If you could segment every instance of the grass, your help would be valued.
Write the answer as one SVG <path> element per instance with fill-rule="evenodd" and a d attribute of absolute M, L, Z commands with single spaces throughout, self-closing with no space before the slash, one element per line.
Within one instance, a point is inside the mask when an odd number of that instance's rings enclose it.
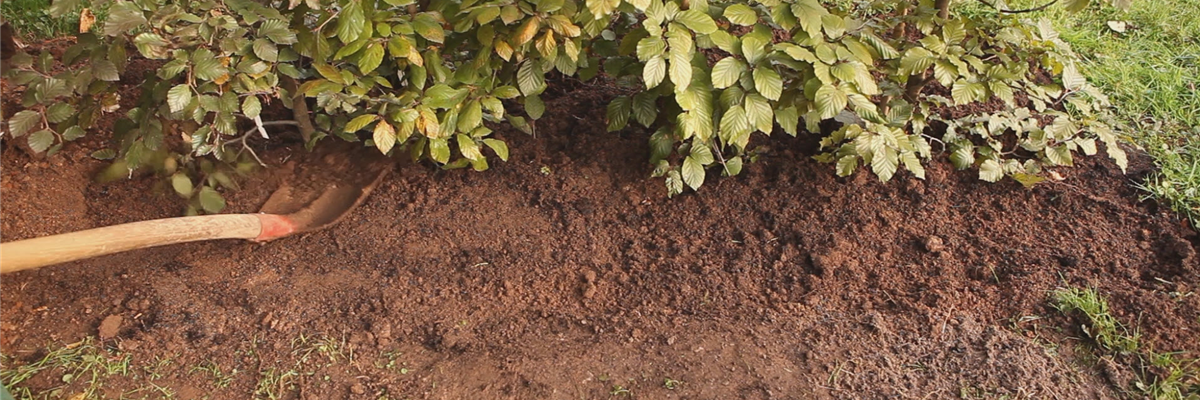
<path fill-rule="evenodd" d="M 245 370 L 223 366 L 211 360 L 192 366 L 180 365 L 178 357 L 164 355 L 138 360 L 129 354 L 112 348 L 91 337 L 76 343 L 50 345 L 37 351 L 34 359 L 0 355 L 0 380 L 16 399 L 99 399 L 112 394 L 116 388 L 122 388 L 119 398 L 175 398 L 176 390 L 167 384 L 176 372 L 208 380 L 212 389 L 229 389 L 239 379 L 250 382 L 253 392 L 245 393 L 247 398 L 275 400 L 292 396 L 298 385 L 324 368 L 355 365 L 357 354 L 344 338 L 319 334 L 300 336 L 292 340 L 292 351 L 283 354 L 285 358 L 269 364 L 264 363 L 259 352 L 259 340 L 253 337 L 246 348 L 238 349 L 234 354 L 252 357 L 261 366 Z M 386 362 L 377 365 L 407 375 L 411 371 L 397 360 L 399 353 L 388 353 Z"/>
<path fill-rule="evenodd" d="M 1094 4 L 1084 11 L 1073 14 L 1055 6 L 1041 15 L 1054 21 L 1062 36 L 1083 59 L 1083 70 L 1090 80 L 1110 96 L 1118 114 L 1128 125 L 1130 137 L 1153 157 L 1160 170 L 1141 185 L 1146 192 L 1189 218 L 1195 226 L 1200 220 L 1200 23 L 1196 23 L 1195 16 L 1200 15 L 1200 0 L 1133 1 L 1132 8 L 1128 12 Z M 1128 27 L 1124 34 L 1109 28 L 1109 21 L 1124 22 Z"/>
<path fill-rule="evenodd" d="M 1077 317 L 1085 334 L 1096 347 L 1096 356 L 1125 361 L 1134 371 L 1137 379 L 1132 388 L 1121 388 L 1135 391 L 1130 397 L 1158 400 L 1177 400 L 1200 399 L 1200 360 L 1181 359 L 1179 353 L 1159 353 L 1142 345 L 1139 335 L 1123 326 L 1109 311 L 1107 301 L 1094 289 L 1064 288 L 1052 292 L 1052 305 L 1065 315 Z"/>
<path fill-rule="evenodd" d="M 52 3 L 52 0 L 4 0 L 0 5 L 0 17 L 13 26 L 20 36 L 28 40 L 50 39 L 78 34 L 80 9 L 85 8 L 90 8 L 91 1 L 83 1 L 81 7 L 60 18 L 53 18 L 45 13 Z M 97 19 L 96 27 L 102 27 L 104 21 L 107 16 L 108 2 L 100 7 L 91 10 Z"/>
<path fill-rule="evenodd" d="M 90 337 L 82 341 L 51 349 L 36 361 L 29 363 L 23 363 L 6 356 L 3 361 L 4 369 L 0 370 L 0 379 L 17 399 L 27 399 L 38 398 L 68 391 L 86 398 L 96 398 L 106 379 L 117 375 L 124 376 L 131 372 L 130 356 L 104 348 Z M 60 380 L 62 384 L 43 393 L 33 393 L 30 389 L 16 386 L 45 371 L 53 371 L 61 374 Z"/>

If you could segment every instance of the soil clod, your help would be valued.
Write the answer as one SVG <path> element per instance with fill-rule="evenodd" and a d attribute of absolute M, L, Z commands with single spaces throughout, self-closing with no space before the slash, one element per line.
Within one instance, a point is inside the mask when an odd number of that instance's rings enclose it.
<path fill-rule="evenodd" d="M 99 337 L 103 340 L 111 339 L 117 336 L 124 318 L 119 315 L 110 315 L 103 319 L 103 320 L 99 326 L 98 331 Z"/>

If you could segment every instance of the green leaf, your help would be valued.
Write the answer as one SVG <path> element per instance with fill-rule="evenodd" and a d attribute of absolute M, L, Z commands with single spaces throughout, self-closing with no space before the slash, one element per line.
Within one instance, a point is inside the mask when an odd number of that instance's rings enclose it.
<path fill-rule="evenodd" d="M 620 130 L 626 127 L 631 113 L 632 105 L 631 99 L 626 96 L 620 96 L 615 98 L 608 104 L 606 113 L 608 121 L 607 130 L 611 132 Z"/>
<path fill-rule="evenodd" d="M 259 35 L 269 37 L 275 43 L 281 45 L 289 45 L 296 44 L 298 40 L 296 33 L 291 30 L 288 26 L 288 22 L 280 19 L 271 19 L 263 22 L 259 28 Z"/>
<path fill-rule="evenodd" d="M 926 49 L 919 47 L 914 47 L 907 50 L 901 58 L 901 74 L 913 75 L 924 71 L 930 67 L 937 58 Z"/>
<path fill-rule="evenodd" d="M 511 99 L 520 96 L 520 92 L 516 87 L 506 85 L 498 87 L 492 91 L 492 95 L 498 98 L 503 99 Z"/>
<path fill-rule="evenodd" d="M 261 113 L 262 107 L 260 100 L 254 95 L 249 95 L 243 100 L 241 108 L 243 114 L 250 118 L 258 117 Z"/>
<path fill-rule="evenodd" d="M 476 100 L 467 103 L 461 111 L 458 118 L 457 127 L 460 132 L 469 133 L 477 127 L 481 126 L 483 119 L 482 105 L 480 101 Z M 526 105 L 528 109 L 529 99 L 537 96 L 532 96 L 526 99 Z"/>
<path fill-rule="evenodd" d="M 92 73 L 95 78 L 104 81 L 112 82 L 119 81 L 120 79 L 119 73 L 114 63 L 108 60 L 96 60 L 92 62 Z"/>
<path fill-rule="evenodd" d="M 535 120 L 540 119 L 544 114 L 546 107 L 542 99 L 536 95 L 533 95 L 525 97 L 525 110 L 528 116 Z"/>
<path fill-rule="evenodd" d="M 744 145 L 743 141 L 748 137 L 753 128 L 747 116 L 745 109 L 740 105 L 736 105 L 727 109 L 720 120 L 719 135 L 726 143 L 731 144 Z"/>
<path fill-rule="evenodd" d="M 727 57 L 718 61 L 713 67 L 711 73 L 711 77 L 714 88 L 720 89 L 724 89 L 736 84 L 745 70 L 746 66 L 743 61 L 734 57 Z"/>
<path fill-rule="evenodd" d="M 740 55 L 740 40 L 727 32 L 719 30 L 709 35 L 709 39 L 720 49 L 735 55 Z"/>
<path fill-rule="evenodd" d="M 1064 8 L 1069 12 L 1073 13 L 1081 11 L 1086 8 L 1089 4 L 1091 0 L 1066 0 L 1064 3 Z"/>
<path fill-rule="evenodd" d="M 76 111 L 74 106 L 69 103 L 61 102 L 57 102 L 46 109 L 46 119 L 51 123 L 59 123 L 64 121 L 74 115 Z"/>
<path fill-rule="evenodd" d="M 1032 188 L 1038 184 L 1045 181 L 1046 178 L 1037 175 L 1022 173 L 1013 174 L 1013 178 L 1018 182 L 1024 187 L 1028 189 Z"/>
<path fill-rule="evenodd" d="M 278 60 L 279 51 L 274 43 L 266 39 L 261 38 L 253 41 L 252 49 L 255 55 L 262 60 L 270 62 L 277 62 Z"/>
<path fill-rule="evenodd" d="M 116 151 L 112 149 L 102 149 L 91 153 L 90 156 L 95 159 L 100 160 L 110 160 L 116 157 Z"/>
<path fill-rule="evenodd" d="M 969 82 L 963 79 L 959 79 L 952 87 L 951 92 L 956 105 L 960 105 L 967 104 L 974 101 L 983 101 L 987 93 L 986 87 L 981 83 L 973 82 Z"/>
<path fill-rule="evenodd" d="M 585 3 L 588 9 L 594 17 L 596 19 L 605 19 L 609 18 L 611 13 L 620 5 L 621 1 L 619 0 L 586 0 Z"/>
<path fill-rule="evenodd" d="M 373 130 L 372 140 L 377 148 L 381 153 L 386 154 L 395 146 L 397 139 L 394 127 L 382 118 L 375 126 Z"/>
<path fill-rule="evenodd" d="M 753 127 L 759 131 L 769 135 L 772 131 L 774 118 L 773 111 L 768 100 L 759 94 L 750 94 L 746 96 L 744 106 L 747 118 Z"/>
<path fill-rule="evenodd" d="M 135 3 L 131 1 L 118 1 L 111 3 L 109 10 L 109 14 L 105 22 L 104 33 L 109 36 L 118 36 L 123 35 L 133 29 L 144 25 L 147 21 L 141 8 Z"/>
<path fill-rule="evenodd" d="M 1071 152 L 1069 148 L 1065 143 L 1059 146 L 1047 147 L 1044 151 L 1047 159 L 1054 165 L 1062 165 L 1071 166 L 1073 163 Z"/>
<path fill-rule="evenodd" d="M 433 138 L 429 140 L 429 145 L 430 157 L 434 160 L 442 164 L 449 162 L 450 151 L 448 142 L 446 138 Z"/>
<path fill-rule="evenodd" d="M 384 46 L 380 43 L 376 42 L 369 45 L 359 60 L 357 64 L 361 73 L 364 74 L 368 74 L 378 68 L 382 61 L 384 54 Z"/>
<path fill-rule="evenodd" d="M 424 104 L 430 107 L 444 109 L 451 109 L 457 107 L 462 100 L 468 95 L 469 91 L 465 88 L 459 89 L 453 88 L 446 84 L 440 83 L 426 90 L 424 99 L 422 100 Z"/>
<path fill-rule="evenodd" d="M 705 172 L 702 163 L 690 156 L 685 158 L 682 165 L 682 178 L 685 183 L 694 190 L 698 190 L 704 182 L 705 178 Z"/>
<path fill-rule="evenodd" d="M 832 118 L 845 108 L 848 103 L 848 96 L 839 87 L 827 84 L 821 86 L 816 92 L 814 101 L 817 107 L 817 111 L 820 115 L 822 119 L 827 119 Z"/>
<path fill-rule="evenodd" d="M 702 165 L 707 165 L 712 164 L 715 160 L 710 148 L 705 143 L 696 143 L 694 141 L 690 152 L 689 157 L 694 159 Z"/>
<path fill-rule="evenodd" d="M 170 44 L 159 35 L 151 32 L 143 32 L 136 36 L 133 41 L 140 53 L 145 57 L 149 59 L 166 59 L 168 54 L 166 46 Z"/>
<path fill-rule="evenodd" d="M 751 64 L 757 64 L 765 54 L 770 43 L 763 39 L 751 36 L 742 37 L 742 52 L 745 57 L 747 62 Z"/>
<path fill-rule="evenodd" d="M 837 176 L 844 177 L 852 175 L 858 167 L 859 155 L 847 155 L 838 159 L 836 167 Z"/>
<path fill-rule="evenodd" d="M 637 42 L 636 51 L 639 60 L 644 61 L 648 61 L 652 58 L 657 57 L 661 58 L 666 49 L 666 42 L 659 37 L 655 36 L 643 38 Z"/>
<path fill-rule="evenodd" d="M 227 74 L 228 70 L 222 65 L 220 60 L 209 51 L 205 49 L 200 49 L 195 52 L 193 56 L 194 65 L 193 70 L 195 77 L 201 80 L 206 80 L 210 81 Z"/>
<path fill-rule="evenodd" d="M 173 87 L 168 91 L 167 96 L 168 105 L 171 112 L 177 112 L 181 111 L 189 105 L 192 100 L 193 94 L 191 88 L 186 84 L 180 84 Z"/>
<path fill-rule="evenodd" d="M 885 147 L 880 148 L 874 155 L 871 160 L 871 167 L 873 172 L 879 177 L 881 181 L 886 182 L 890 180 L 898 170 L 899 161 L 897 152 L 890 147 Z"/>
<path fill-rule="evenodd" d="M 657 95 L 650 92 L 643 92 L 634 96 L 632 100 L 632 111 L 635 118 L 639 123 L 646 127 L 650 127 L 654 122 L 658 114 L 658 108 L 656 104 Z"/>
<path fill-rule="evenodd" d="M 904 152 L 900 154 L 900 159 L 908 170 L 912 173 L 919 179 L 925 179 L 925 170 L 919 159 L 917 157 L 916 153 L 909 151 L 911 152 Z"/>
<path fill-rule="evenodd" d="M 723 165 L 724 169 L 724 176 L 734 176 L 739 175 L 743 168 L 743 162 L 741 156 L 728 159 Z"/>
<path fill-rule="evenodd" d="M 29 135 L 28 142 L 30 149 L 37 153 L 43 153 L 52 146 L 55 140 L 55 137 L 51 131 L 47 129 L 40 130 Z"/>
<path fill-rule="evenodd" d="M 1004 177 L 1004 174 L 1000 164 L 995 159 L 987 159 L 979 166 L 979 175 L 980 179 L 989 182 L 996 182 L 1000 180 Z"/>
<path fill-rule="evenodd" d="M 822 16 L 828 14 L 828 10 L 816 0 L 800 0 L 792 4 L 792 12 L 797 18 L 802 28 L 807 32 L 810 37 L 820 37 L 822 26 Z"/>
<path fill-rule="evenodd" d="M 342 43 L 347 44 L 356 41 L 365 30 L 366 20 L 362 6 L 359 0 L 352 0 L 343 7 L 338 16 L 336 35 Z"/>
<path fill-rule="evenodd" d="M 781 48 L 792 58 L 797 61 L 805 61 L 811 63 L 815 63 L 819 61 L 818 57 L 813 52 L 806 48 L 794 44 L 786 43 L 780 43 L 775 47 Z"/>
<path fill-rule="evenodd" d="M 845 33 L 846 29 L 845 21 L 841 16 L 830 14 L 821 15 L 821 24 L 828 38 L 833 39 L 838 39 Z"/>
<path fill-rule="evenodd" d="M 792 136 L 796 136 L 798 134 L 799 114 L 798 109 L 795 106 L 774 110 L 776 121 L 783 129 L 787 133 Z"/>
<path fill-rule="evenodd" d="M 765 97 L 771 100 L 779 100 L 783 89 L 783 81 L 779 74 L 774 70 L 768 66 L 759 66 L 754 69 L 753 74 L 753 80 L 755 85 L 755 89 Z"/>
<path fill-rule="evenodd" d="M 758 16 L 757 12 L 746 4 L 736 3 L 726 8 L 723 14 L 723 16 L 733 23 L 738 25 L 747 26 L 755 25 L 758 21 Z"/>
<path fill-rule="evenodd" d="M 191 198 L 194 188 L 191 180 L 185 173 L 179 172 L 172 175 L 171 180 L 172 186 L 176 192 L 178 194 L 184 198 Z"/>
<path fill-rule="evenodd" d="M 380 117 L 374 114 L 364 114 L 356 117 L 346 124 L 344 130 L 345 133 L 354 133 L 363 129 Z"/>
<path fill-rule="evenodd" d="M 958 148 L 951 154 L 950 158 L 952 163 L 956 169 L 965 169 L 973 165 L 975 161 L 974 146 L 963 146 Z"/>
<path fill-rule="evenodd" d="M 537 64 L 536 60 L 532 59 L 528 59 L 522 63 L 517 72 L 517 79 L 520 90 L 526 96 L 541 94 L 545 90 L 546 86 L 543 73 L 541 69 Z"/>
<path fill-rule="evenodd" d="M 226 203 L 222 195 L 211 187 L 205 186 L 199 191 L 199 202 L 204 210 L 209 213 L 217 213 L 221 211 L 226 207 Z"/>
<path fill-rule="evenodd" d="M 71 12 L 75 11 L 80 4 L 80 0 L 54 0 L 46 11 L 47 14 L 54 18 L 60 18 Z"/>
<path fill-rule="evenodd" d="M 691 60 L 695 48 L 691 37 L 688 33 L 674 30 L 668 33 L 668 42 L 670 46 L 669 55 L 669 75 L 672 82 L 675 86 L 677 92 L 685 91 L 691 83 L 692 77 L 692 71 Z"/>
<path fill-rule="evenodd" d="M 860 34 L 864 41 L 865 41 L 875 48 L 879 53 L 880 58 L 887 60 L 893 59 L 900 56 L 900 53 L 892 46 L 884 40 L 877 36 L 869 32 L 862 32 Z"/>
<path fill-rule="evenodd" d="M 675 21 L 680 22 L 693 31 L 702 34 L 709 34 L 719 29 L 712 17 L 696 8 L 692 8 L 679 14 L 675 17 Z"/>
<path fill-rule="evenodd" d="M 457 134 L 456 138 L 460 153 L 466 158 L 473 161 L 476 161 L 483 158 L 477 143 L 476 143 L 474 139 L 467 135 L 463 134 Z"/>
<path fill-rule="evenodd" d="M 496 139 L 483 139 L 484 144 L 493 150 L 503 161 L 507 161 L 509 157 L 509 150 L 506 143 L 504 141 Z"/>
<path fill-rule="evenodd" d="M 430 41 L 437 43 L 443 43 L 445 37 L 445 33 L 439 21 L 428 13 L 421 13 L 416 16 L 412 22 L 413 29 L 421 36 Z"/>
<path fill-rule="evenodd" d="M 678 171 L 676 170 L 671 170 L 667 173 L 666 184 L 668 191 L 668 197 L 672 197 L 682 193 L 684 186 L 683 182 Z"/>
<path fill-rule="evenodd" d="M 665 78 L 667 71 L 667 64 L 665 58 L 661 55 L 657 55 L 647 60 L 643 68 L 643 79 L 648 90 L 658 86 Z"/>
<path fill-rule="evenodd" d="M 62 137 L 64 141 L 73 141 L 82 137 L 86 134 L 85 130 L 78 126 L 71 126 L 62 133 Z"/>

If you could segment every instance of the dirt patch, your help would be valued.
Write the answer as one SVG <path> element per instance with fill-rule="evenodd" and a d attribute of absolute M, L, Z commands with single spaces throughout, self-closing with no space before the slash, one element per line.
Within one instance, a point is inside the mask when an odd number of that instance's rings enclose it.
<path fill-rule="evenodd" d="M 4 276 L 0 315 L 0 350 L 21 360 L 35 359 L 46 342 L 72 343 L 95 333 L 110 314 L 123 318 L 120 330 L 104 343 L 144 362 L 170 357 L 155 383 L 195 397 L 244 398 L 271 388 L 282 398 L 605 398 L 627 394 L 638 398 L 940 398 L 1007 395 L 1022 398 L 1120 398 L 1101 365 L 1076 352 L 1074 325 L 1048 306 L 1048 292 L 1062 285 L 1095 287 L 1108 296 L 1119 319 L 1140 325 L 1144 340 L 1160 351 L 1200 352 L 1200 296 L 1185 296 L 1199 284 L 1194 232 L 1130 188 L 1150 166 L 1136 156 L 1129 176 L 1099 156 L 1059 171 L 1068 179 L 1027 190 L 1013 182 L 989 184 L 940 162 L 930 165 L 924 182 L 903 174 L 886 184 L 865 173 L 839 179 L 831 166 L 810 161 L 812 141 L 778 137 L 763 142 L 763 156 L 736 179 L 713 179 L 698 193 L 667 199 L 661 181 L 649 179 L 647 135 L 641 132 L 604 133 L 603 100 L 585 92 L 553 101 L 534 138 L 505 128 L 498 132 L 514 149 L 510 162 L 495 162 L 485 174 L 403 163 L 361 208 L 332 229 L 263 245 L 232 241 L 190 244 L 117 255 Z M 101 186 L 85 182 L 99 163 L 82 156 L 88 148 L 68 147 L 61 166 L 30 160 L 11 150 L 3 155 L 4 210 L 0 220 L 4 241 L 174 214 L 180 207 L 168 189 L 146 179 Z M 246 182 L 244 191 L 228 193 L 229 212 L 254 212 L 274 188 L 255 188 L 263 179 Z M 116 395 L 144 384 L 145 374 L 114 378 L 107 388 Z M 303 150 L 284 148 L 263 152 L 269 164 L 305 158 Z M 62 384 L 51 377 L 26 384 L 39 390 Z M 233 373 L 224 384 L 201 365 Z"/>

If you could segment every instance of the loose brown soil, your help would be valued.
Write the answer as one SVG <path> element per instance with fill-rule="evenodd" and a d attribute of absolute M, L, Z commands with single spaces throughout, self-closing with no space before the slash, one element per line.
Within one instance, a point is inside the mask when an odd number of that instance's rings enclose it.
<path fill-rule="evenodd" d="M 261 245 L 229 240 L 145 250 L 3 276 L 0 306 L 0 349 L 18 363 L 36 360 L 48 345 L 60 346 L 94 336 L 142 366 L 167 358 L 153 379 L 142 369 L 109 378 L 101 392 L 113 398 L 151 383 L 172 389 L 178 398 L 249 399 L 267 377 L 295 370 L 276 390 L 283 398 L 592 399 L 613 397 L 707 399 L 910 398 L 1119 398 L 1133 372 L 1090 357 L 1076 322 L 1049 307 L 1049 291 L 1061 286 L 1094 287 L 1108 297 L 1119 320 L 1140 327 L 1144 343 L 1160 351 L 1200 352 L 1200 296 L 1190 295 L 1200 283 L 1195 232 L 1173 215 L 1144 201 L 1131 185 L 1149 171 L 1146 159 L 1136 159 L 1129 176 L 1098 156 L 1061 172 L 1067 179 L 1026 189 L 1011 181 L 988 185 L 939 161 L 931 164 L 925 181 L 904 174 L 885 184 L 866 173 L 839 179 L 831 166 L 810 161 L 812 142 L 782 136 L 763 142 L 764 155 L 738 178 L 710 179 L 700 192 L 667 199 L 661 181 L 649 179 L 647 135 L 638 132 L 604 133 L 603 100 L 585 90 L 552 102 L 535 138 L 508 129 L 498 132 L 514 149 L 510 162 L 495 161 L 490 172 L 450 171 L 404 162 L 354 214 L 329 230 Z M 168 189 L 150 177 L 101 186 L 88 180 L 102 164 L 85 156 L 94 148 L 73 144 L 45 162 L 8 150 L 0 159 L 4 209 L 0 221 L 5 241 L 178 214 L 182 205 Z M 254 212 L 275 187 L 266 175 L 244 181 L 245 190 L 226 194 L 230 212 Z M 61 371 L 50 370 L 19 385 L 42 391 L 62 385 Z M 195 367 L 211 365 L 240 372 L 223 388 Z M 307 157 L 300 148 L 279 148 L 263 155 L 274 165 Z M 78 382 L 59 392 L 65 399 L 79 390 Z"/>

